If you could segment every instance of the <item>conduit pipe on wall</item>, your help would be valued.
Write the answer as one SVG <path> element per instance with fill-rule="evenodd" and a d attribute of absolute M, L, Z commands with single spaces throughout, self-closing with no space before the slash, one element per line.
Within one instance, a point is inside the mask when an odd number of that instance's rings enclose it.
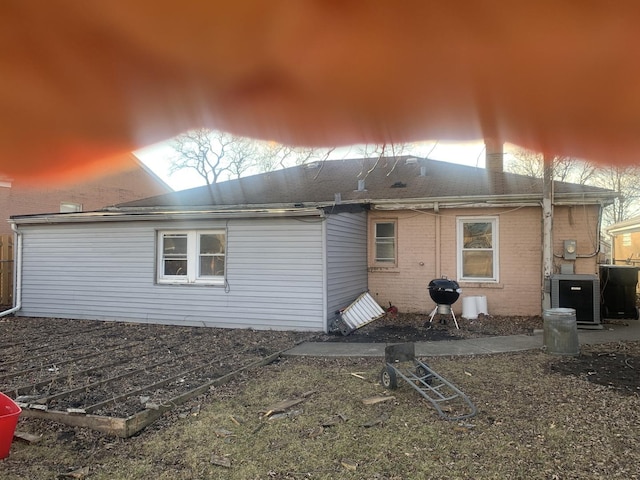
<path fill-rule="evenodd" d="M 435 221 L 435 278 L 441 278 L 441 219 L 439 206 L 439 202 L 434 202 L 434 213 L 436 214 Z"/>
<path fill-rule="evenodd" d="M 17 229 L 16 225 L 12 223 L 11 227 L 14 232 L 16 240 L 15 245 L 14 280 L 14 304 L 13 308 L 0 312 L 0 318 L 14 313 L 21 309 L 22 274 L 22 233 Z"/>

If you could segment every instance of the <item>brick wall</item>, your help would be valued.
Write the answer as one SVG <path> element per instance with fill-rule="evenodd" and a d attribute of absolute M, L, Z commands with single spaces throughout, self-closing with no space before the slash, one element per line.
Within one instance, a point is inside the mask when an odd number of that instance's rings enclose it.
<path fill-rule="evenodd" d="M 570 207 L 554 207 L 553 239 L 554 243 L 554 273 L 560 273 L 560 268 L 563 263 L 574 263 L 575 274 L 598 274 L 598 259 L 599 237 L 597 236 L 598 224 L 598 206 L 576 206 Z M 561 259 L 564 249 L 564 240 L 577 240 L 577 256 L 583 258 L 578 258 L 574 261 Z"/>
<path fill-rule="evenodd" d="M 489 313 L 496 315 L 539 315 L 541 311 L 542 287 L 542 230 L 541 209 L 536 206 L 516 209 L 442 209 L 438 215 L 432 211 L 370 212 L 370 233 L 374 222 L 378 219 L 396 219 L 398 227 L 397 238 L 397 265 L 389 268 L 379 268 L 373 262 L 373 234 L 369 246 L 369 289 L 372 295 L 381 305 L 386 306 L 391 302 L 402 311 L 429 313 L 435 306 L 427 291 L 429 281 L 442 275 L 457 280 L 457 258 L 456 219 L 460 216 L 494 216 L 498 217 L 499 239 L 499 279 L 497 283 L 460 282 L 463 295 L 486 295 Z M 578 255 L 588 255 L 594 251 L 598 207 L 556 207 L 554 214 L 554 253 L 562 255 L 563 239 L 575 239 L 578 243 Z M 575 261 L 575 273 L 594 273 L 597 268 L 596 255 L 592 258 L 581 258 Z M 462 300 L 453 305 L 457 315 L 462 313 Z M 564 260 L 556 257 L 554 261 L 557 272 Z"/>

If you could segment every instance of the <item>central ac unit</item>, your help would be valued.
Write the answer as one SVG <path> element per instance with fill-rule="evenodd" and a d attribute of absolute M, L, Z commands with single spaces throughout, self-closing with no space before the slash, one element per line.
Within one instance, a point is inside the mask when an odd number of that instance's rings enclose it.
<path fill-rule="evenodd" d="M 552 308 L 573 308 L 576 312 L 576 320 L 579 325 L 584 327 L 601 328 L 600 309 L 600 296 L 599 279 L 597 275 L 577 274 L 559 274 L 551 276 L 551 304 Z"/>

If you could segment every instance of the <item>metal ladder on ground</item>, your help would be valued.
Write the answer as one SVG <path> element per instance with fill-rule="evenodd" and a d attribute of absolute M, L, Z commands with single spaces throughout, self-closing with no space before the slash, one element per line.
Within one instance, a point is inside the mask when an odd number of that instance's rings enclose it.
<path fill-rule="evenodd" d="M 385 388 L 394 389 L 398 388 L 398 378 L 403 379 L 423 397 L 433 405 L 441 418 L 451 421 L 461 420 L 472 417 L 477 413 L 477 409 L 465 393 L 452 383 L 433 370 L 425 363 L 415 358 L 415 346 L 412 342 L 403 344 L 390 345 L 385 348 L 385 366 L 382 370 L 380 377 L 381 383 Z"/>

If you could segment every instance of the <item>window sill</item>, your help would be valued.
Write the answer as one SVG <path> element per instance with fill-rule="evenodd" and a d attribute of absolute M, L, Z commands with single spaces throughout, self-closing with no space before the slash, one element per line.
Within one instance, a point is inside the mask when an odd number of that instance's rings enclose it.
<path fill-rule="evenodd" d="M 190 286 L 213 287 L 220 287 L 224 286 L 224 281 L 214 282 L 206 282 L 198 281 L 194 282 L 178 281 L 169 281 L 163 280 L 161 281 L 157 281 L 155 285 L 170 286 Z"/>
<path fill-rule="evenodd" d="M 496 282 L 484 281 L 482 282 L 461 280 L 457 282 L 461 288 L 473 288 L 496 289 L 504 289 L 504 284 Z"/>
<path fill-rule="evenodd" d="M 400 269 L 396 266 L 390 267 L 375 266 L 371 266 L 369 267 L 368 268 L 368 272 L 371 273 L 399 273 Z"/>

